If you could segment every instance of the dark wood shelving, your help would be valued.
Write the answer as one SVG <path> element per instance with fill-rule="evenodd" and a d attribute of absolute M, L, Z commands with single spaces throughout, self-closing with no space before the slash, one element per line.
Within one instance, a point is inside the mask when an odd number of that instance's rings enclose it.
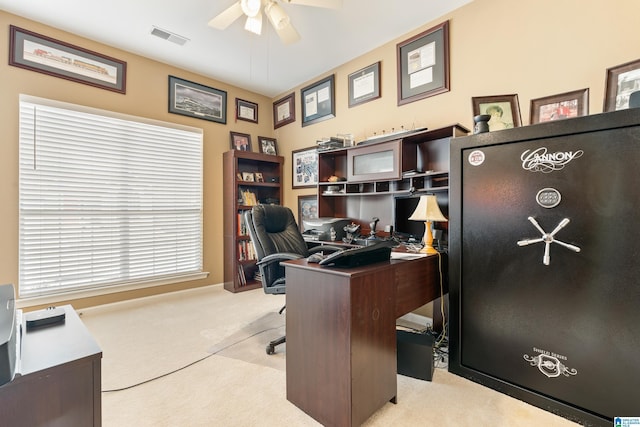
<path fill-rule="evenodd" d="M 242 197 L 242 192 L 247 191 L 253 194 L 256 203 L 273 203 L 278 204 L 282 203 L 283 194 L 281 185 L 283 169 L 284 157 L 237 150 L 233 150 L 223 153 L 223 177 L 224 181 L 223 194 L 223 221 L 224 229 L 223 236 L 224 258 L 224 289 L 233 292 L 239 292 L 258 288 L 262 286 L 260 281 L 253 279 L 258 270 L 254 259 L 245 259 L 252 251 L 252 244 L 248 235 L 242 231 L 242 213 L 251 209 L 253 205 L 247 203 Z M 254 174 L 254 181 L 237 179 L 244 174 Z M 255 173 L 261 173 L 265 182 L 255 182 Z"/>
<path fill-rule="evenodd" d="M 367 233 L 370 220 L 366 215 L 380 217 L 380 225 L 393 225 L 393 197 L 424 193 L 445 193 L 444 198 L 448 200 L 449 180 L 449 143 L 451 138 L 468 135 L 469 130 L 458 124 L 441 128 L 400 135 L 396 138 L 391 138 L 356 146 L 323 151 L 319 151 L 318 216 L 323 217 L 346 217 L 360 223 L 362 232 Z M 386 156 L 382 161 L 384 165 L 380 172 L 373 167 L 367 172 L 354 171 L 357 155 L 376 157 L 371 164 Z M 338 181 L 329 183 L 329 177 L 338 177 Z"/>

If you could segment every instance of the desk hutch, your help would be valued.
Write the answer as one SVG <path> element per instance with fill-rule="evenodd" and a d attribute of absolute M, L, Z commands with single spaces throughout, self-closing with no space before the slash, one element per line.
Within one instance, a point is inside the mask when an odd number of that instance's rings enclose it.
<path fill-rule="evenodd" d="M 361 230 L 368 232 L 369 223 L 372 217 L 378 217 L 381 225 L 390 225 L 394 224 L 393 197 L 421 192 L 439 193 L 446 202 L 448 198 L 449 154 L 449 143 L 451 138 L 467 135 L 469 130 L 458 124 L 446 127 L 392 136 L 356 146 L 319 152 L 318 176 L 320 181 L 318 185 L 318 213 L 320 217 L 343 217 L 350 218 L 361 225 Z M 337 182 L 328 181 L 331 176 L 339 178 Z"/>

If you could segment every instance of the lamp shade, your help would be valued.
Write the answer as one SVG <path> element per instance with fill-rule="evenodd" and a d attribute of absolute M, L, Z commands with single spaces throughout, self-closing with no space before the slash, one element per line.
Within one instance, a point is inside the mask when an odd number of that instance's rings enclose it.
<path fill-rule="evenodd" d="M 435 195 L 422 195 L 416 208 L 412 214 L 408 219 L 410 220 L 423 221 L 446 222 L 447 218 L 442 213 L 437 202 L 437 199 Z"/>

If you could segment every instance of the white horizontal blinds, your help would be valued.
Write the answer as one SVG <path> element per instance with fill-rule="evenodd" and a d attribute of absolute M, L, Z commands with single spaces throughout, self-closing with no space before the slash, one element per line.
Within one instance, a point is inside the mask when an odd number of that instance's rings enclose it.
<path fill-rule="evenodd" d="M 139 120 L 102 115 L 77 109 L 21 100 L 20 110 L 20 296 L 40 295 L 84 288 L 158 280 L 177 275 L 200 272 L 202 268 L 202 131 L 179 129 Z"/>

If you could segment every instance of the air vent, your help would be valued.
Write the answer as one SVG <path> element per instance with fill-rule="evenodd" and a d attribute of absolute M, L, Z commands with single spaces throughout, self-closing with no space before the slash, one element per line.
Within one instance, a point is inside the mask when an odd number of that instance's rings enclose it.
<path fill-rule="evenodd" d="M 181 46 L 185 44 L 189 39 L 187 38 L 168 31 L 155 26 L 152 27 L 151 34 L 168 41 L 172 42 Z"/>

